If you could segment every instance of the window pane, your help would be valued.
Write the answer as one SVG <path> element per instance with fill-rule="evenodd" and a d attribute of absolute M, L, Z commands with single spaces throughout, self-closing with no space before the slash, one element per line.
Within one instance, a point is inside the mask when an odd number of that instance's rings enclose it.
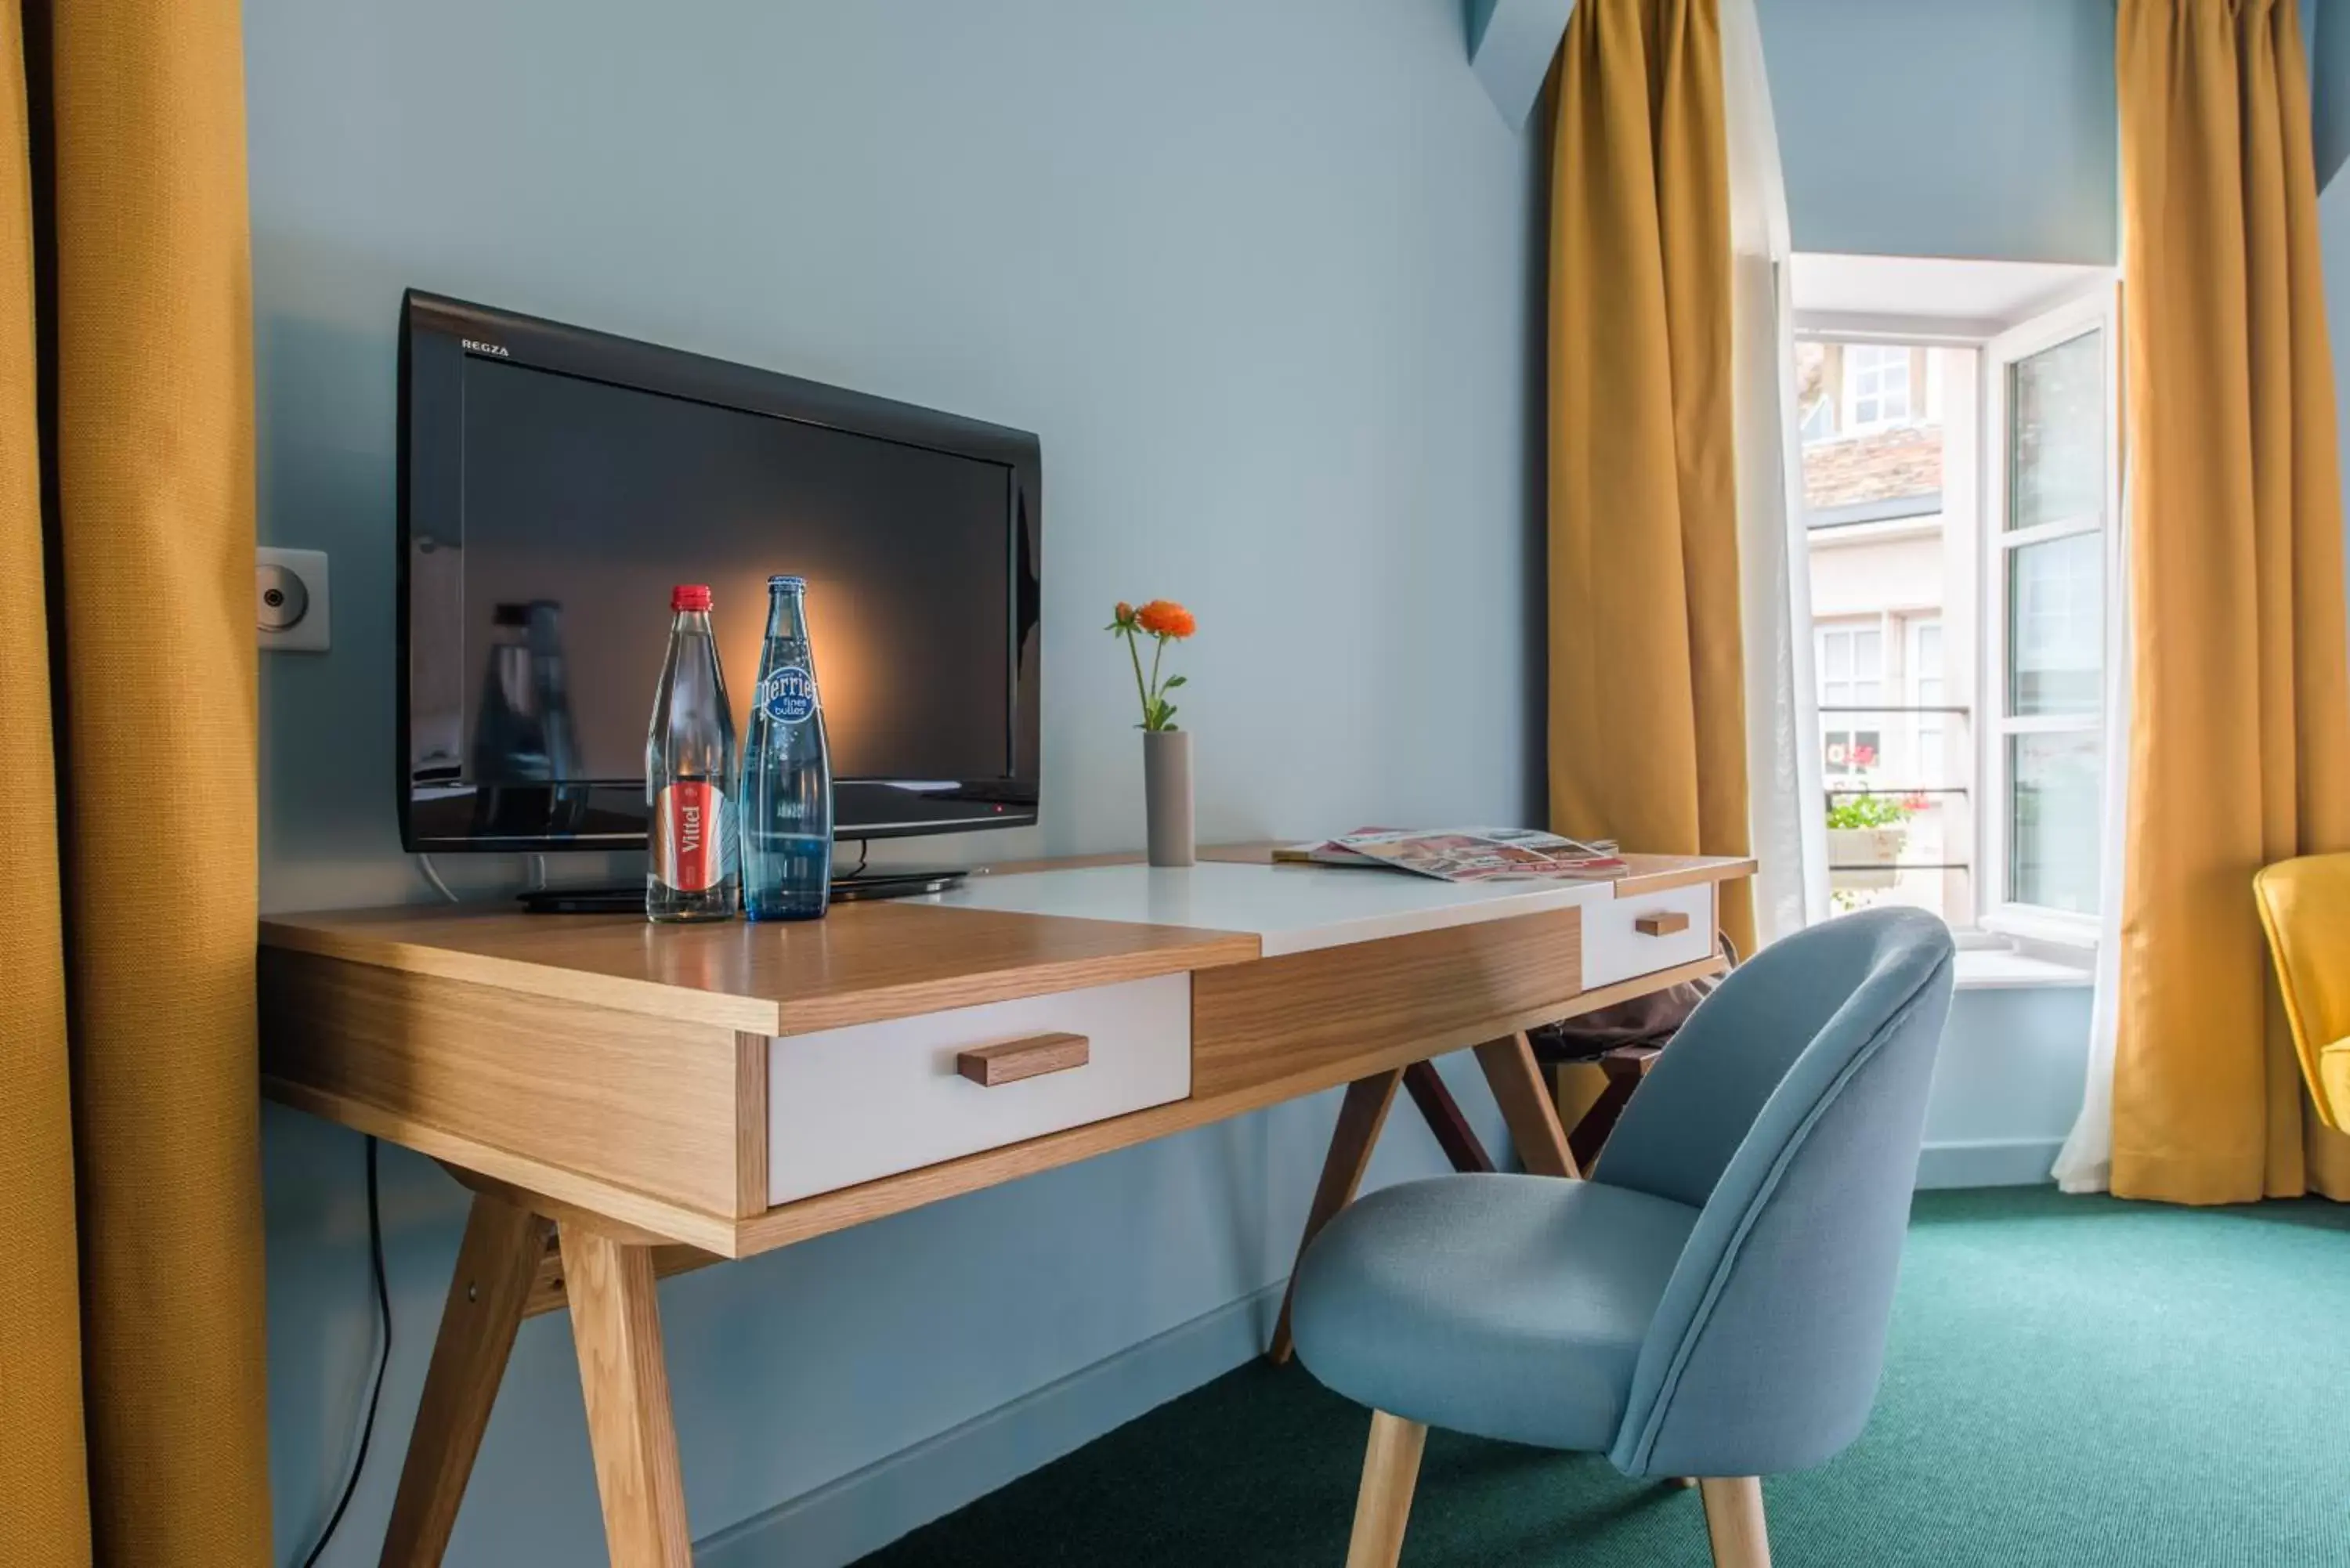
<path fill-rule="evenodd" d="M 1864 680 L 1881 678 L 1883 664 L 1881 635 L 1877 630 L 1870 629 L 1853 633 L 1854 664 L 1856 675 Z"/>
<path fill-rule="evenodd" d="M 2103 514 L 2106 492 L 2106 406 L 2103 330 L 2098 328 L 2015 362 L 2009 370 L 2010 498 L 2008 527 L 2022 528 Z"/>
<path fill-rule="evenodd" d="M 2011 784 L 2009 806 L 2009 896 L 2016 902 L 2085 913 L 2096 911 L 2099 871 L 2101 744 L 2095 731 L 2012 734 L 2008 742 Z"/>
<path fill-rule="evenodd" d="M 2104 536 L 2085 533 L 2009 550 L 2009 711 L 2013 715 L 2094 712 L 2100 707 L 2103 641 L 2102 600 Z"/>
<path fill-rule="evenodd" d="M 1889 420 L 1906 417 L 1908 408 L 1908 380 L 1906 356 L 1898 364 L 1887 368 L 1881 377 L 1879 387 L 1879 396 L 1882 401 L 1880 418 Z"/>
<path fill-rule="evenodd" d="M 1851 673 L 1851 645 L 1849 633 L 1837 631 L 1824 631 L 1821 636 L 1822 666 L 1825 676 L 1829 680 L 1841 680 L 1848 679 Z"/>

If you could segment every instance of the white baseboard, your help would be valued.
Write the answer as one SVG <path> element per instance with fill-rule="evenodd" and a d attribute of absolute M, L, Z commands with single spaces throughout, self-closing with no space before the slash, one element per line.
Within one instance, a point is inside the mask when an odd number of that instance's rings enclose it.
<path fill-rule="evenodd" d="M 1211 1312 L 696 1542 L 693 1560 L 702 1568 L 841 1568 L 914 1529 L 958 1509 L 1258 1355 L 1269 1335 L 1284 1284 L 1277 1282 Z"/>
<path fill-rule="evenodd" d="M 2012 1139 L 1928 1144 L 1922 1151 L 1917 1184 L 1919 1189 L 2044 1185 L 2052 1179 L 2050 1172 L 2062 1145 L 2062 1139 Z"/>

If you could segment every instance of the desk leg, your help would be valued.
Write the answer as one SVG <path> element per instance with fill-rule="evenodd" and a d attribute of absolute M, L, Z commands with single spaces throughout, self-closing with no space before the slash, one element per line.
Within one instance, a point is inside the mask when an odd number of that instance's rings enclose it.
<path fill-rule="evenodd" d="M 612 1568 L 691 1568 L 691 1554 L 656 1298 L 653 1249 L 566 1223 L 558 1227 L 566 1284 Z"/>
<path fill-rule="evenodd" d="M 1450 1093 L 1432 1060 L 1410 1064 L 1404 1070 L 1402 1083 L 1456 1173 L 1492 1173 L 1496 1168 Z"/>
<path fill-rule="evenodd" d="M 1573 1178 L 1580 1175 L 1552 1098 L 1543 1084 L 1541 1072 L 1527 1037 L 1522 1033 L 1491 1041 L 1475 1048 L 1475 1055 L 1503 1113 L 1525 1170 L 1532 1174 Z"/>
<path fill-rule="evenodd" d="M 1388 1070 L 1354 1081 L 1346 1091 L 1325 1165 L 1309 1212 L 1297 1253 L 1300 1260 L 1323 1227 L 1350 1201 L 1361 1179 L 1401 1078 L 1402 1070 Z M 1291 1299 L 1295 1285 L 1295 1268 L 1266 1357 L 1275 1365 L 1285 1365 L 1292 1356 Z"/>
<path fill-rule="evenodd" d="M 437 1336 L 380 1559 L 382 1568 L 435 1568 L 442 1562 L 530 1292 L 550 1240 L 550 1221 L 496 1198 L 474 1196 Z"/>

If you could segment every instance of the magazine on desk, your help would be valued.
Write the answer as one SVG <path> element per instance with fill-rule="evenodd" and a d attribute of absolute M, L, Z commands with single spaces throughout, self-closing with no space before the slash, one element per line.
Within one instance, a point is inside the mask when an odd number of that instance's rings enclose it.
<path fill-rule="evenodd" d="M 1542 880 L 1607 880 L 1626 876 L 1629 869 L 1612 840 L 1578 840 L 1539 830 L 1515 828 L 1464 827 L 1427 830 L 1362 829 L 1328 840 L 1274 850 L 1275 861 L 1331 866 L 1393 868 L 1451 882 Z"/>

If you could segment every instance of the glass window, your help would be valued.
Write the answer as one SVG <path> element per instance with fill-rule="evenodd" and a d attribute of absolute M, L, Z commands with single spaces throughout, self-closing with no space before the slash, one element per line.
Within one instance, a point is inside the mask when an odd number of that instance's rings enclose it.
<path fill-rule="evenodd" d="M 2093 330 L 2012 362 L 2009 371 L 2008 416 L 2010 492 L 2007 525 L 2017 530 L 2073 521 L 2102 521 L 2106 495 L 2106 406 L 2104 334 Z"/>
<path fill-rule="evenodd" d="M 2101 742 L 2097 730 L 2018 732 L 2009 737 L 2010 809 L 2009 896 L 2013 902 L 2092 914 L 2098 908 L 2100 799 L 2102 780 Z"/>
<path fill-rule="evenodd" d="M 1992 435 L 1999 447 L 1988 470 L 2003 480 L 2004 527 L 1992 542 L 2002 645 L 1999 803 L 2003 819 L 2005 902 L 2081 915 L 2097 913 L 2102 806 L 2105 588 L 2108 566 L 2109 452 L 2113 432 L 2110 318 L 2106 305 L 2069 306 L 2015 331 L 2012 354 L 1993 343 L 2005 404 Z"/>
<path fill-rule="evenodd" d="M 1926 767 L 1939 770 L 1944 753 L 1947 715 L 1938 711 L 1947 705 L 1947 690 L 1943 669 L 1942 628 L 1939 620 L 1927 619 L 1911 622 L 1908 678 L 1915 709 L 1918 759 Z"/>
<path fill-rule="evenodd" d="M 2009 712 L 2017 716 L 2096 712 L 2100 708 L 2103 659 L 2103 577 L 2106 542 L 2100 532 L 2086 532 L 2012 548 L 2008 554 L 2009 631 Z"/>
<path fill-rule="evenodd" d="M 1816 628 L 1818 683 L 1826 772 L 1845 779 L 1869 773 L 1877 767 L 1882 755 L 1881 712 L 1865 711 L 1884 701 L 1884 645 L 1881 628 L 1872 626 L 1826 626 Z"/>
<path fill-rule="evenodd" d="M 1849 429 L 1862 431 L 1907 421 L 1911 415 L 1911 350 L 1904 346 L 1857 344 L 1846 348 L 1844 369 Z"/>

